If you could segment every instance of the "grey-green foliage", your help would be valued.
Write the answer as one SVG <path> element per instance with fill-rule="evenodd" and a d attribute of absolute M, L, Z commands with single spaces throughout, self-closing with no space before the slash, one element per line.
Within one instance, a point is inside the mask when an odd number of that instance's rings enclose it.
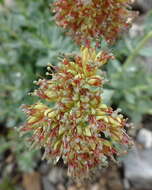
<path fill-rule="evenodd" d="M 132 119 L 133 122 L 140 122 L 144 114 L 152 114 L 152 99 L 151 101 L 152 95 L 151 85 L 152 83 L 152 75 L 149 73 L 147 71 L 143 66 L 139 65 L 130 65 L 127 69 L 123 69 L 123 68 L 118 61 L 113 61 L 109 64 L 108 68 L 110 75 L 109 73 L 109 78 L 110 82 L 107 88 L 113 90 L 113 93 L 111 99 L 112 104 L 122 108 L 123 112 Z"/>
<path fill-rule="evenodd" d="M 29 172 L 30 172 L 34 169 L 33 168 L 37 166 L 37 162 L 34 160 L 36 160 L 40 159 L 40 152 L 35 149 L 33 149 L 29 151 L 29 147 L 30 147 L 29 143 L 27 143 L 27 134 L 26 136 L 22 136 L 22 139 L 21 137 L 18 133 L 18 132 L 12 129 L 10 130 L 9 130 L 5 137 L 1 136 L 0 137 L 0 145 L 1 143 L 0 152 L 1 156 L 3 152 L 10 149 L 11 153 L 16 160 L 18 167 L 20 171 Z"/>
<path fill-rule="evenodd" d="M 140 122 L 145 114 L 152 114 L 152 92 L 151 88 L 152 84 L 152 70 L 150 72 L 146 61 L 146 57 L 152 59 L 152 43 L 147 43 L 151 40 L 152 42 L 152 11 L 150 11 L 147 16 L 144 23 L 143 28 L 143 33 L 132 38 L 127 35 L 122 38 L 113 48 L 113 51 L 116 56 L 116 60 L 110 62 L 107 66 L 108 76 L 109 82 L 107 86 L 108 90 L 110 90 L 110 94 L 111 98 L 110 103 L 121 108 L 126 115 L 130 117 L 133 122 Z M 152 61 L 150 67 L 152 68 Z M 111 94 L 112 90 L 114 92 Z"/>
<path fill-rule="evenodd" d="M 1 101 L 0 112 L 0 120 L 1 122 L 5 121 L 7 126 L 14 126 L 20 119 L 22 115 L 18 107 L 23 103 L 31 103 L 32 98 L 27 97 L 27 92 L 30 91 L 33 86 L 32 81 L 40 77 L 40 76 L 44 76 L 45 66 L 50 62 L 54 64 L 59 52 L 70 52 L 76 49 L 73 44 L 68 37 L 65 37 L 61 30 L 57 27 L 53 21 L 53 15 L 51 15 L 51 11 L 49 9 L 49 1 L 37 0 L 30 1 L 30 0 L 23 1 L 17 0 L 12 7 L 5 7 L 1 8 L 0 15 L 0 82 L 0 97 Z"/>
<path fill-rule="evenodd" d="M 72 52 L 76 49 L 72 42 L 72 40 L 64 35 L 61 29 L 58 28 L 53 21 L 53 16 L 49 8 L 49 4 L 52 0 L 15 0 L 13 5 L 7 7 L 3 5 L 0 8 L 0 122 L 7 127 L 13 127 L 13 129 L 7 129 L 8 133 L 13 130 L 10 135 L 0 136 L 0 141 L 1 145 L 0 150 L 1 155 L 8 149 L 13 151 L 20 170 L 28 172 L 32 170 L 36 166 L 39 152 L 35 151 L 28 151 L 28 147 L 24 145 L 26 141 L 18 136 L 14 130 L 15 125 L 17 127 L 25 121 L 25 117 L 20 108 L 21 104 L 30 104 L 36 101 L 36 97 L 33 101 L 33 97 L 27 96 L 28 92 L 33 91 L 34 86 L 33 81 L 39 78 L 44 78 L 46 70 L 46 65 L 50 62 L 55 65 L 59 52 Z"/>

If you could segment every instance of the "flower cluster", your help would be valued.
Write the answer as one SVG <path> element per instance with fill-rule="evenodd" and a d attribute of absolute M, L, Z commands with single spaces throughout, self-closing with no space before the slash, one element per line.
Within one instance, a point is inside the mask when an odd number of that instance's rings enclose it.
<path fill-rule="evenodd" d="M 55 8 L 54 9 L 56 20 L 58 25 L 66 29 L 71 34 L 78 44 L 88 44 L 92 39 L 96 40 L 101 37 L 102 37 L 110 43 L 114 41 L 122 31 L 130 26 L 132 19 L 135 15 L 135 13 L 131 11 L 129 5 L 133 0 L 57 0 L 54 4 Z"/>
<path fill-rule="evenodd" d="M 131 141 L 125 132 L 126 121 L 121 114 L 104 104 L 102 94 L 102 88 L 104 81 L 103 74 L 100 67 L 113 57 L 106 52 L 99 52 L 97 55 L 95 51 L 96 50 L 82 47 L 81 50 L 81 55 L 77 55 L 65 56 L 55 69 L 54 73 L 49 72 L 50 79 L 40 79 L 35 83 L 40 87 L 32 93 L 40 97 L 45 103 L 40 102 L 27 106 L 23 106 L 23 109 L 28 116 L 27 121 L 22 127 L 22 131 L 32 131 L 32 136 L 30 139 L 34 146 L 43 147 L 45 148 L 44 157 L 56 163 L 61 157 L 68 166 L 68 174 L 71 176 L 76 177 L 83 174 L 85 175 L 94 169 L 99 165 L 103 166 L 108 163 L 108 158 L 115 159 L 117 155 L 121 154 L 123 151 L 123 147 L 130 145 Z M 50 66 L 47 70 L 51 70 Z"/>

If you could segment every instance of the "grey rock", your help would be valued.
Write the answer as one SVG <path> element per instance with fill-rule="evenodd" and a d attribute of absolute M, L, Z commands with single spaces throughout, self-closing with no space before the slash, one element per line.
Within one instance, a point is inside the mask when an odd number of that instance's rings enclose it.
<path fill-rule="evenodd" d="M 130 189 L 130 184 L 128 180 L 129 179 L 124 178 L 123 180 L 123 184 L 125 189 L 126 190 Z"/>
<path fill-rule="evenodd" d="M 12 163 L 7 165 L 6 166 L 4 172 L 5 177 L 6 176 L 12 173 L 13 169 L 13 164 Z"/>
<path fill-rule="evenodd" d="M 139 130 L 137 137 L 137 141 L 141 144 L 144 145 L 145 148 L 152 148 L 152 132 L 147 129 L 143 129 L 145 128 L 141 129 L 140 128 L 140 132 Z"/>
<path fill-rule="evenodd" d="M 151 189 L 152 185 L 152 149 L 150 149 L 140 150 L 135 147 L 124 159 L 123 161 L 124 167 L 124 173 L 125 179 L 129 181 L 131 185 L 135 188 Z"/>
<path fill-rule="evenodd" d="M 144 34 L 143 30 L 144 32 L 144 28 L 143 24 L 139 24 L 138 22 L 134 23 L 133 22 L 132 26 L 129 31 L 129 35 L 132 39 L 133 38 L 140 35 L 140 36 Z"/>
<path fill-rule="evenodd" d="M 50 170 L 50 167 L 47 163 L 43 163 L 40 165 L 40 169 L 39 169 L 42 175 L 47 175 Z"/>
<path fill-rule="evenodd" d="M 49 182 L 50 181 L 46 178 L 48 177 L 43 177 L 42 180 L 43 190 L 56 190 L 55 186 Z"/>
<path fill-rule="evenodd" d="M 65 170 L 62 168 L 55 167 L 51 169 L 48 175 L 48 178 L 51 183 L 55 184 L 60 183 L 64 183 L 65 179 L 65 174 L 66 176 Z"/>

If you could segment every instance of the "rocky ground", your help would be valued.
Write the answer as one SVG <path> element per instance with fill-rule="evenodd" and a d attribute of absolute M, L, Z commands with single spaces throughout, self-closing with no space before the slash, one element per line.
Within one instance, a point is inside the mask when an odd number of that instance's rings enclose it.
<path fill-rule="evenodd" d="M 152 130 L 152 122 L 148 121 L 150 122 L 144 124 L 146 128 L 140 127 L 136 135 L 135 140 L 135 144 L 131 151 L 122 160 L 118 166 L 112 162 L 108 168 L 96 171 L 91 177 L 82 183 L 84 184 L 78 182 L 77 184 L 71 179 L 67 177 L 67 168 L 61 162 L 56 166 L 52 166 L 48 164 L 44 161 L 40 161 L 37 168 L 32 172 L 27 173 L 23 173 L 19 172 L 17 168 L 17 164 L 12 154 L 6 152 L 4 159 L 0 163 L 1 174 L 0 177 L 0 190 L 151 190 L 152 188 Z M 3 176 L 6 176 L 4 181 Z M 7 175 L 9 177 L 7 180 Z M 151 120 L 151 118 L 148 119 Z"/>

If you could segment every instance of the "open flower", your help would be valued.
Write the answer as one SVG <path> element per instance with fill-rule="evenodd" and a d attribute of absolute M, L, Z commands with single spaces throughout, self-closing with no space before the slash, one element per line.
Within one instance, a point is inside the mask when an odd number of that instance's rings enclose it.
<path fill-rule="evenodd" d="M 131 140 L 125 132 L 126 121 L 121 114 L 104 104 L 102 95 L 103 91 L 102 87 L 103 87 L 104 80 L 102 72 L 100 69 L 112 56 L 105 52 L 99 52 L 97 55 L 94 49 L 82 48 L 80 56 L 76 55 L 69 56 L 65 56 L 61 62 L 55 67 L 56 71 L 53 75 L 50 72 L 51 79 L 38 80 L 37 84 L 39 87 L 33 94 L 40 97 L 43 101 L 46 101 L 46 105 L 40 102 L 29 106 L 23 106 L 23 109 L 28 115 L 27 121 L 22 128 L 22 131 L 32 131 L 32 136 L 31 140 L 35 146 L 42 147 L 45 149 L 44 158 L 51 160 L 55 163 L 61 158 L 63 159 L 64 163 L 68 165 L 68 175 L 75 177 L 86 175 L 100 165 L 104 166 L 108 164 L 108 158 L 114 159 L 122 153 L 127 146 L 131 144 Z"/>
<path fill-rule="evenodd" d="M 131 0 L 57 0 L 54 4 L 55 8 L 54 8 L 56 20 L 57 24 L 62 27 L 66 29 L 72 36 L 78 44 L 87 44 L 93 39 L 97 40 L 98 38 L 103 37 L 109 42 L 113 42 L 118 36 L 121 32 L 130 26 L 132 19 L 135 15 L 135 13 L 131 11 L 129 5 L 131 2 Z"/>

